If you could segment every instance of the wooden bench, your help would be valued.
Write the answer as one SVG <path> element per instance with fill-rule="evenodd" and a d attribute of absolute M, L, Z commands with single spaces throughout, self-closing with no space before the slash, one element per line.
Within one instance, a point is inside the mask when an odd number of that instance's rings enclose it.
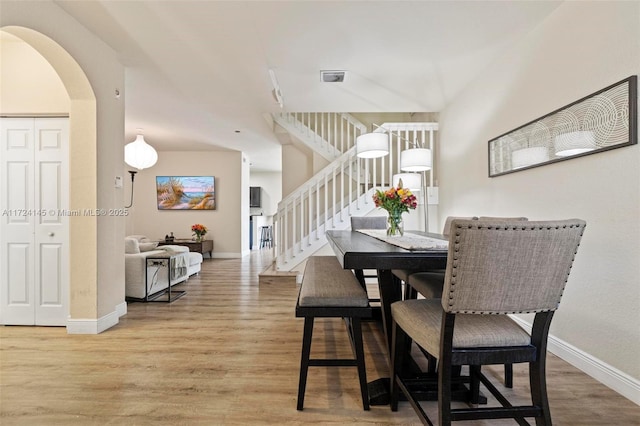
<path fill-rule="evenodd" d="M 371 309 L 366 292 L 351 271 L 343 269 L 335 256 L 312 256 L 307 261 L 304 272 L 303 279 L 296 306 L 296 317 L 305 317 L 299 383 L 297 409 L 302 410 L 309 366 L 339 367 L 344 366 L 357 366 L 364 410 L 369 410 L 369 399 L 367 385 L 361 325 L 361 318 L 371 316 Z M 355 359 L 310 359 L 314 318 L 344 318 L 345 320 Z"/>

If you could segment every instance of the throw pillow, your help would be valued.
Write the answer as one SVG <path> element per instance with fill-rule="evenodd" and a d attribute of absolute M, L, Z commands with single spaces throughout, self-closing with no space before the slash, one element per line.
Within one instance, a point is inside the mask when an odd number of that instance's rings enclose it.
<path fill-rule="evenodd" d="M 145 252 L 153 250 L 158 246 L 158 242 L 139 242 L 139 246 L 140 252 Z"/>
<path fill-rule="evenodd" d="M 135 254 L 140 253 L 140 249 L 139 244 L 137 239 L 133 238 L 125 238 L 125 253 L 128 254 Z"/>

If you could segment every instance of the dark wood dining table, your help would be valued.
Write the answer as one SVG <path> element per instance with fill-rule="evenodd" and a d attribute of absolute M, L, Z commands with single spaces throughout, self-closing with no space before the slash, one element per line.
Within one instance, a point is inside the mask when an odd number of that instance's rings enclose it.
<path fill-rule="evenodd" d="M 419 271 L 440 270 L 446 268 L 448 251 L 446 248 L 409 250 L 358 231 L 345 231 L 331 230 L 326 232 L 327 240 L 344 269 L 377 269 L 382 325 L 387 345 L 388 362 L 391 366 L 391 343 L 392 333 L 391 304 L 402 299 L 402 282 L 391 271 L 401 269 Z M 389 403 L 390 378 L 385 377 L 369 382 L 369 404 L 374 405 L 385 405 Z M 421 387 L 423 400 L 437 400 L 437 374 L 429 373 L 422 373 L 415 363 L 411 366 L 423 380 Z M 468 388 L 460 384 L 451 395 L 454 400 L 468 402 L 472 396 Z M 407 231 L 411 234 L 427 237 L 443 242 L 449 240 L 442 235 L 417 231 Z M 484 395 L 480 394 L 476 402 L 486 404 L 487 399 Z"/>
<path fill-rule="evenodd" d="M 391 271 L 401 269 L 418 271 L 441 270 L 447 267 L 448 248 L 408 250 L 357 231 L 343 231 L 331 230 L 326 232 L 327 240 L 344 269 L 373 269 L 377 270 L 381 310 L 382 324 L 387 344 L 388 365 L 391 365 L 391 341 L 392 335 L 391 304 L 402 299 L 402 283 Z M 369 404 L 374 405 L 385 405 L 389 403 L 390 378 L 381 378 L 369 383 Z M 437 374 L 422 372 L 414 362 L 412 368 L 421 379 L 421 400 L 437 400 Z M 452 392 L 452 400 L 468 402 L 474 397 L 467 386 L 462 382 L 458 382 Z M 443 242 L 449 240 L 442 235 L 417 231 L 407 231 L 411 234 L 427 237 Z M 487 404 L 487 398 L 481 393 L 475 396 L 474 403 Z"/>
<path fill-rule="evenodd" d="M 392 270 L 400 269 L 421 271 L 445 269 L 447 260 L 448 249 L 408 250 L 357 231 L 345 230 L 330 230 L 325 233 L 329 243 L 344 269 L 364 269 L 377 270 L 380 297 L 382 321 L 389 355 L 391 347 L 391 303 L 402 299 L 402 290 L 400 280 L 393 275 Z M 446 241 L 447 239 L 439 234 L 416 231 L 410 233 Z"/>

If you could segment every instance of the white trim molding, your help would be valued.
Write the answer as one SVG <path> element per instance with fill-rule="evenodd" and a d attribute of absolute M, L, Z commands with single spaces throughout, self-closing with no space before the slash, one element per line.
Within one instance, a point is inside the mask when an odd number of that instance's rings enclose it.
<path fill-rule="evenodd" d="M 548 336 L 548 350 L 552 353 L 628 399 L 640 406 L 640 381 L 636 379 L 595 357 L 552 335 Z M 528 332 L 531 332 L 532 325 L 528 322 L 516 316 L 509 316 Z"/>
<path fill-rule="evenodd" d="M 117 305 L 114 311 L 98 319 L 67 319 L 67 334 L 98 334 L 118 324 L 119 318 L 127 313 L 126 301 L 122 303 Z"/>
<path fill-rule="evenodd" d="M 236 252 L 215 252 L 214 250 L 212 258 L 241 258 L 245 256 L 250 254 L 250 250 L 246 250 L 240 253 Z"/>
<path fill-rule="evenodd" d="M 127 314 L 127 305 L 126 301 L 123 301 L 123 302 L 117 305 L 116 306 L 116 312 L 119 318 Z"/>

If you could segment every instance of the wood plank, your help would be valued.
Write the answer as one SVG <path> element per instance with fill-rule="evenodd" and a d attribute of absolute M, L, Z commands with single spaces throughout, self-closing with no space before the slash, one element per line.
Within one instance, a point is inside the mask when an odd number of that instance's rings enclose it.
<path fill-rule="evenodd" d="M 258 275 L 268 267 L 272 260 L 263 249 L 241 259 L 215 259 L 203 263 L 201 274 L 178 286 L 187 289 L 187 295 L 171 304 L 132 303 L 118 325 L 99 335 L 67 335 L 65 328 L 9 326 L 0 328 L 0 424 L 8 425 L 164 424 L 168 425 L 259 424 L 418 424 L 418 420 L 409 404 L 401 401 L 399 411 L 393 414 L 387 406 L 373 406 L 369 412 L 362 411 L 357 374 L 354 368 L 310 368 L 303 412 L 295 410 L 303 321 L 294 317 L 297 286 L 258 286 Z M 555 425 L 639 425 L 640 407 L 554 356 L 549 356 L 548 380 L 550 403 Z M 324 351 L 332 356 L 350 355 L 350 349 L 342 321 L 338 319 L 319 319 L 314 332 L 313 353 Z M 368 380 L 388 376 L 383 336 L 375 322 L 365 322 L 363 328 Z M 524 402 L 528 399 L 527 366 L 514 366 L 514 388 L 504 392 Z M 502 365 L 485 371 L 501 386 L 503 376 Z M 512 420 L 484 422 L 465 422 L 464 425 L 512 425 Z M 425 403 L 429 414 L 436 414 L 436 402 Z"/>

